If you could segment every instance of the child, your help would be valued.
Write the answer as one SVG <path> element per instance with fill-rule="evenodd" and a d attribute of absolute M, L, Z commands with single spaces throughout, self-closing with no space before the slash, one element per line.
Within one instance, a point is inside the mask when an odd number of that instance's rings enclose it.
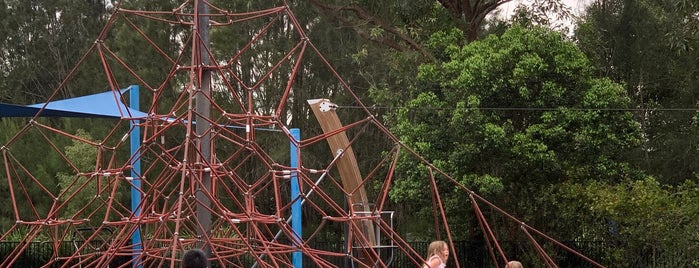
<path fill-rule="evenodd" d="M 427 261 L 423 268 L 445 268 L 446 264 L 449 254 L 449 250 L 446 242 L 442 241 L 434 241 L 429 244 L 427 255 Z"/>
<path fill-rule="evenodd" d="M 507 268 L 523 268 L 522 264 L 520 262 L 516 261 L 511 261 L 504 267 Z"/>
<path fill-rule="evenodd" d="M 208 268 L 208 259 L 206 255 L 202 250 L 198 249 L 193 249 L 186 251 L 182 259 L 182 268 Z"/>

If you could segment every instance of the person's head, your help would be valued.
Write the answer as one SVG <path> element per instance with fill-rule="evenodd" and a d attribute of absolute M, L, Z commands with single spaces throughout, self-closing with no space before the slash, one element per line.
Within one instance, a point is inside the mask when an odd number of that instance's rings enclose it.
<path fill-rule="evenodd" d="M 186 252 L 183 256 L 182 261 L 182 268 L 204 268 L 208 267 L 208 259 L 206 255 L 202 250 L 198 249 L 191 249 Z"/>
<path fill-rule="evenodd" d="M 443 241 L 434 241 L 429 244 L 427 256 L 428 258 L 435 255 L 440 257 L 443 261 L 446 261 L 449 255 L 449 251 L 447 243 Z"/>
<path fill-rule="evenodd" d="M 516 261 L 511 261 L 504 267 L 509 268 L 523 268 L 523 266 L 520 262 Z"/>

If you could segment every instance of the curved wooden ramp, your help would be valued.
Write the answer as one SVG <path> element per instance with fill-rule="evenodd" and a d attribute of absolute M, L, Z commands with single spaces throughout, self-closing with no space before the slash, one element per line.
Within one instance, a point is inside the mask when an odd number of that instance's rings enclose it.
<path fill-rule="evenodd" d="M 365 188 L 362 182 L 362 178 L 355 155 L 353 151 L 346 133 L 342 131 L 327 138 L 328 143 L 332 152 L 343 155 L 337 161 L 336 167 L 338 167 L 344 190 L 349 193 L 351 192 L 350 200 L 356 216 L 366 216 L 371 215 L 371 210 L 368 196 Z M 342 124 L 334 109 L 338 106 L 327 99 L 313 99 L 308 102 L 324 133 L 330 133 L 342 128 Z M 358 224 L 362 233 L 367 239 L 370 247 L 378 245 L 373 223 L 369 220 L 362 220 Z"/>

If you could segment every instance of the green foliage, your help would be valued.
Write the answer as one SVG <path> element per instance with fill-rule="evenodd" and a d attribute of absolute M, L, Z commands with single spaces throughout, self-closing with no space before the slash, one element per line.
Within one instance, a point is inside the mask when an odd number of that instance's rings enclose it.
<path fill-rule="evenodd" d="M 694 182 L 688 181 L 677 187 L 660 185 L 655 179 L 649 177 L 643 180 L 628 181 L 615 185 L 606 185 L 602 183 L 592 182 L 587 185 L 585 191 L 589 196 L 589 211 L 608 221 L 610 231 L 606 239 L 614 239 L 627 242 L 627 246 L 619 250 L 621 257 L 632 260 L 642 252 L 654 252 L 665 255 L 675 256 L 673 266 L 686 267 L 696 262 L 699 250 L 695 245 L 699 238 L 696 232 L 696 227 L 699 223 L 699 212 L 696 207 L 699 202 L 699 189 Z"/>
<path fill-rule="evenodd" d="M 91 93 L 97 88 L 103 88 L 107 85 L 96 85 L 94 72 L 79 74 L 76 82 L 68 84 L 59 92 L 54 92 L 59 83 L 67 76 L 89 46 L 93 44 L 106 17 L 106 10 L 102 1 L 47 1 L 43 0 L 25 1 L 8 0 L 0 2 L 0 37 L 0 59 L 3 63 L 0 67 L 0 101 L 18 104 L 24 104 L 45 102 L 54 93 L 53 100 Z M 30 128 L 21 138 L 15 140 L 8 147 L 9 152 L 35 176 L 49 192 L 56 193 L 56 173 L 60 171 L 67 172 L 63 160 L 51 151 L 38 130 Z M 32 201 L 27 203 L 21 196 L 16 201 L 20 214 L 31 214 L 31 207 L 35 207 L 40 214 L 47 212 L 54 201 L 49 198 L 39 198 L 45 195 L 45 191 L 32 182 L 24 185 Z M 3 146 L 27 123 L 27 119 L 15 119 L 3 118 L 2 142 Z M 6 230 L 16 217 L 9 206 L 0 210 L 0 230 Z M 67 128 L 69 132 L 74 131 L 72 123 L 80 120 L 66 119 L 38 119 L 58 128 Z M 96 122 L 81 125 L 95 134 L 105 127 L 95 127 Z M 58 148 L 63 148 L 65 140 L 48 133 Z M 9 204 L 9 194 L 3 194 L 0 198 L 4 204 Z M 13 179 L 28 182 L 28 178 L 20 176 Z M 101 70 L 93 65 L 85 68 L 89 70 Z M 4 192 L 8 184 L 3 184 L 0 188 L 0 192 Z M 3 181 L 7 180 L 3 173 Z"/>
<path fill-rule="evenodd" d="M 642 168 L 663 184 L 668 183 L 676 185 L 696 178 L 699 162 L 697 154 L 699 133 L 695 118 L 699 88 L 696 75 L 699 70 L 699 65 L 696 59 L 699 55 L 698 24 L 696 18 L 698 7 L 695 1 L 635 1 L 615 0 L 613 1 L 597 1 L 589 7 L 584 17 L 579 21 L 575 35 L 579 47 L 592 61 L 601 74 L 607 76 L 615 82 L 623 84 L 631 99 L 631 107 L 638 109 L 634 113 L 635 119 L 642 124 L 644 143 L 628 153 L 626 160 Z"/>
<path fill-rule="evenodd" d="M 678 186 L 662 185 L 651 176 L 637 180 L 625 180 L 613 183 L 592 180 L 581 182 L 566 181 L 560 184 L 547 186 L 536 198 L 537 205 L 545 216 L 555 220 L 549 225 L 552 231 L 547 234 L 571 241 L 605 241 L 615 246 L 604 251 L 604 256 L 599 256 L 596 260 L 604 264 L 614 264 L 619 267 L 692 267 L 696 262 L 697 251 L 696 242 L 698 238 L 695 230 L 698 223 L 697 208 L 699 193 L 696 183 L 688 181 Z M 565 232 L 569 223 L 579 224 L 575 232 Z"/>
<path fill-rule="evenodd" d="M 91 179 L 89 175 L 77 175 L 76 172 L 69 173 L 65 172 L 61 172 L 57 174 L 58 181 L 58 185 L 60 189 L 60 201 L 66 202 L 66 206 L 64 210 L 65 216 L 69 216 L 74 215 L 89 203 L 96 197 L 98 189 L 96 180 Z M 95 162 L 97 157 L 97 149 L 90 145 L 76 140 L 71 145 L 66 147 L 65 155 L 75 166 L 78 172 L 91 173 L 94 169 Z M 91 141 L 92 137 L 83 130 L 79 130 L 77 136 Z"/>
<path fill-rule="evenodd" d="M 0 80 L 0 86 L 3 90 L 0 99 L 4 102 L 10 102 L 22 104 L 45 101 L 59 83 L 68 73 L 80 56 L 94 40 L 103 21 L 105 12 L 104 5 L 101 1 L 49 1 L 45 0 L 25 1 L 8 0 L 1 3 L 0 12 L 5 13 L 0 19 L 2 40 L 0 44 L 0 62 L 4 62 L 0 70 L 4 79 Z M 65 96 L 81 92 L 64 92 Z"/>
<path fill-rule="evenodd" d="M 533 201 L 546 191 L 543 187 L 567 181 L 585 181 L 590 179 L 612 182 L 636 176 L 637 172 L 621 159 L 625 151 L 638 145 L 640 141 L 639 126 L 630 113 L 618 110 L 629 107 L 630 99 L 622 86 L 607 79 L 593 76 L 593 69 L 583 53 L 560 34 L 541 28 L 529 29 L 514 27 L 500 36 L 494 36 L 463 46 L 453 31 L 435 34 L 434 47 L 442 49 L 447 60 L 439 64 L 420 65 L 418 77 L 424 90 L 391 116 L 393 130 L 403 142 L 437 166 L 475 190 L 492 197 L 505 193 L 515 196 L 529 197 L 525 201 L 500 204 L 512 210 L 532 217 L 527 221 L 542 226 L 551 225 L 534 203 L 545 203 L 551 200 Z M 425 187 L 425 177 L 407 172 L 396 183 L 399 187 L 390 195 L 395 201 L 416 200 L 416 192 Z M 467 200 L 463 194 L 450 194 L 449 189 L 441 189 L 448 203 L 459 204 L 452 209 L 460 209 Z M 578 223 L 570 222 L 561 231 L 576 231 Z"/>
<path fill-rule="evenodd" d="M 110 181 L 94 173 L 97 171 L 95 167 L 98 156 L 98 148 L 90 144 L 78 140 L 74 140 L 71 146 L 66 146 L 65 151 L 66 158 L 73 164 L 76 169 L 73 173 L 61 172 L 56 175 L 60 192 L 59 199 L 65 206 L 61 212 L 63 217 L 74 217 L 74 219 L 80 219 L 89 218 L 91 221 L 99 223 L 104 219 L 107 208 L 105 206 L 106 200 L 112 199 L 119 201 L 122 197 L 122 191 L 117 191 L 112 195 L 112 185 Z M 76 136 L 86 140 L 92 140 L 92 138 L 86 131 L 79 129 L 76 134 Z"/>
<path fill-rule="evenodd" d="M 461 30 L 456 28 L 453 28 L 448 31 L 441 30 L 434 33 L 428 41 L 427 47 L 434 50 L 439 59 L 448 60 L 449 55 L 455 52 L 460 49 L 463 45 L 467 43 L 465 39 L 464 34 Z"/>

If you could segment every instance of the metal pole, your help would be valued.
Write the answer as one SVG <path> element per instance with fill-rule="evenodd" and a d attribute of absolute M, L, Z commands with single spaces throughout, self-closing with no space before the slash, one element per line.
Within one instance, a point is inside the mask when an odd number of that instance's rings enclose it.
<path fill-rule="evenodd" d="M 196 133 L 199 138 L 198 148 L 202 157 L 199 161 L 201 167 L 205 167 L 211 162 L 211 137 L 210 126 L 207 120 L 210 116 L 211 105 L 209 101 L 211 94 L 211 72 L 207 67 L 209 64 L 209 57 L 208 53 L 209 45 L 209 7 L 204 0 L 198 0 L 195 9 L 196 23 L 195 28 L 199 38 L 195 38 L 193 46 L 197 50 L 199 58 L 195 63 L 197 64 L 196 68 L 201 79 L 199 85 L 198 91 L 195 96 L 195 107 L 197 114 L 195 118 L 196 128 Z M 209 209 L 211 205 L 211 201 L 206 194 L 206 192 L 211 192 L 211 178 L 210 169 L 203 168 L 201 175 L 201 183 L 196 191 L 197 207 L 196 214 L 201 228 L 197 229 L 197 234 L 200 240 L 199 247 L 207 253 L 210 253 L 210 246 L 206 238 L 210 236 L 211 222 L 211 213 Z"/>
<path fill-rule="evenodd" d="M 311 187 L 311 190 L 306 194 L 304 194 L 300 193 L 303 198 L 301 198 L 302 200 L 300 204 L 301 206 L 305 203 L 307 199 L 311 197 L 315 191 L 314 189 L 323 181 L 326 176 L 329 170 L 325 170 L 321 175 L 314 183 L 314 187 Z M 280 229 L 271 241 L 271 242 L 275 242 L 281 235 L 283 230 Z M 332 162 L 335 162 L 341 156 L 343 155 L 340 154 L 336 154 L 336 155 Z M 287 219 L 286 222 L 288 224 L 291 222 L 294 216 L 293 215 Z M 250 267 L 253 268 L 257 268 L 259 264 L 256 262 Z M 259 255 L 259 258 L 261 258 L 265 255 L 264 253 Z"/>
<path fill-rule="evenodd" d="M 131 207 L 133 215 L 133 218 L 139 218 L 140 213 L 141 193 L 140 163 L 141 165 L 139 148 L 140 146 L 140 131 L 139 120 L 131 119 L 130 124 L 131 131 L 130 138 L 131 168 L 132 187 L 131 185 Z M 142 244 L 140 230 L 140 226 L 137 226 L 132 236 L 132 243 L 134 251 L 132 258 L 133 259 L 132 266 L 140 268 L 141 266 L 140 262 L 136 261 L 139 256 L 142 252 Z M 137 111 L 139 110 L 139 85 L 131 85 L 129 91 L 129 106 L 132 110 Z"/>
<path fill-rule="evenodd" d="M 291 224 L 295 234 L 298 237 L 293 239 L 294 246 L 300 246 L 302 239 L 302 225 L 301 210 L 302 198 L 296 198 L 301 195 L 297 173 L 294 169 L 291 173 L 290 184 L 291 182 L 291 200 L 297 199 L 292 205 L 291 210 Z M 298 164 L 300 155 L 300 151 L 297 143 L 300 141 L 300 129 L 296 128 L 290 129 L 290 133 L 293 139 L 290 143 L 290 166 L 293 168 L 298 168 Z M 303 256 L 301 251 L 296 251 L 292 253 L 292 263 L 294 268 L 301 268 Z"/>

